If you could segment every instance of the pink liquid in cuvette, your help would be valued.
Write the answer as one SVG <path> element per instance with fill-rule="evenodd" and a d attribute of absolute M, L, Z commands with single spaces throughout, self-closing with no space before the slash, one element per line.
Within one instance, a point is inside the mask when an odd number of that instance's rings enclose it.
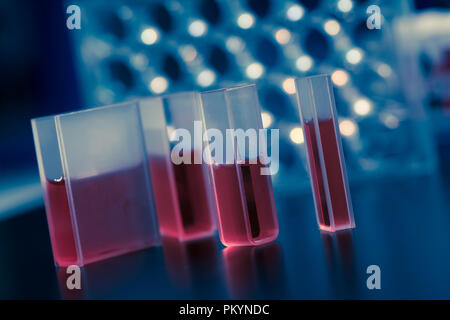
<path fill-rule="evenodd" d="M 65 266 L 77 264 L 77 256 L 68 201 L 64 179 L 50 181 L 47 180 L 46 185 L 48 197 L 48 208 L 47 213 L 49 216 L 49 225 L 51 236 L 54 258 L 56 262 L 59 266 Z"/>
<path fill-rule="evenodd" d="M 155 232 L 154 223 L 151 213 L 153 209 L 150 202 L 143 167 L 137 167 L 131 169 L 80 179 L 71 178 L 71 185 L 83 260 L 84 264 L 140 249 L 156 244 L 159 240 Z M 52 234 L 52 242 L 55 260 L 60 267 L 78 263 L 73 232 L 72 223 L 64 179 L 59 182 L 53 182 L 47 181 L 49 205 L 50 227 Z"/>
<path fill-rule="evenodd" d="M 255 164 L 245 163 L 237 164 L 213 165 L 212 169 L 214 178 L 215 190 L 218 212 L 220 236 L 223 244 L 227 246 L 244 245 L 252 245 L 265 243 L 274 240 L 278 234 L 278 225 L 274 203 L 272 185 L 270 176 L 266 175 L 261 175 L 261 170 L 264 166 L 259 161 Z"/>
<path fill-rule="evenodd" d="M 319 227 L 324 230 L 331 231 L 354 227 L 350 214 L 350 208 L 345 189 L 345 185 L 337 141 L 335 126 L 333 120 L 319 120 L 318 125 L 323 154 L 326 177 L 328 182 L 328 187 L 331 205 L 331 209 L 327 205 L 325 183 L 320 164 L 318 138 L 317 140 L 313 122 L 308 122 L 304 123 L 305 135 L 313 185 L 314 195 L 318 212 Z M 334 227 L 331 222 L 331 214 L 333 213 Z"/>
<path fill-rule="evenodd" d="M 210 207 L 204 169 L 202 164 L 194 164 L 192 158 L 191 164 L 182 163 L 177 165 L 170 163 L 172 167 L 175 181 L 175 190 L 171 190 L 169 168 L 164 158 L 160 158 L 152 157 L 149 162 L 158 215 L 160 232 L 165 235 L 175 237 L 184 240 L 203 237 L 211 235 L 215 230 L 215 223 Z"/>

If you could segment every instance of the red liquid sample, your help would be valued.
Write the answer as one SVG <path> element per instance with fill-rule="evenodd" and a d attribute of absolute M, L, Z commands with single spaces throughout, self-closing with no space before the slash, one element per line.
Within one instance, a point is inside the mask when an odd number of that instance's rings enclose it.
<path fill-rule="evenodd" d="M 245 163 L 237 164 L 213 165 L 213 172 L 218 212 L 220 236 L 223 244 L 227 246 L 242 245 L 252 245 L 265 243 L 274 240 L 278 234 L 278 225 L 274 203 L 272 185 L 270 176 L 266 175 L 261 175 L 261 168 L 266 167 L 259 162 L 255 164 Z M 242 180 L 241 189 L 239 181 Z"/>
<path fill-rule="evenodd" d="M 324 230 L 332 231 L 354 227 L 353 223 L 351 220 L 343 176 L 343 174 L 337 141 L 337 138 L 333 119 L 323 120 L 318 121 L 319 127 L 320 141 L 321 141 L 326 175 L 331 204 L 331 209 L 327 205 L 325 183 L 320 164 L 318 140 L 315 131 L 313 122 L 308 122 L 304 123 L 310 168 L 313 184 L 313 188 L 315 200 L 318 212 L 319 227 Z M 331 214 L 333 214 L 334 226 L 331 223 Z"/>
<path fill-rule="evenodd" d="M 153 209 L 149 199 L 143 167 L 137 167 L 132 169 L 80 179 L 71 179 L 71 185 L 80 242 L 84 264 L 96 261 L 147 247 L 159 242 L 151 213 Z M 51 217 L 50 228 L 53 232 L 53 242 L 54 256 L 58 265 L 65 266 L 77 263 L 71 218 L 69 212 L 64 181 L 57 184 L 49 182 L 48 194 L 50 207 L 49 213 Z"/>
<path fill-rule="evenodd" d="M 175 181 L 175 190 L 171 190 L 169 169 L 164 158 L 150 158 L 149 163 L 158 214 L 160 230 L 162 234 L 178 238 L 184 240 L 208 236 L 212 234 L 215 230 L 215 224 L 208 199 L 208 191 L 205 179 L 205 174 L 202 164 L 194 164 L 192 155 L 191 164 L 181 164 L 177 165 L 170 163 L 173 169 L 173 173 Z"/>
<path fill-rule="evenodd" d="M 48 204 L 47 212 L 54 258 L 56 262 L 59 266 L 67 266 L 77 264 L 77 256 L 68 201 L 64 179 L 60 180 L 48 181 L 46 183 L 48 199 Z"/>

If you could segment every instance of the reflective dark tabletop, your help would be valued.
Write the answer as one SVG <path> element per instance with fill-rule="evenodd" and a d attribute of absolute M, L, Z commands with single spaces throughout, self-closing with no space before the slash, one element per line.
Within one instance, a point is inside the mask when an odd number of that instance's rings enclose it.
<path fill-rule="evenodd" d="M 290 196 L 276 194 L 280 231 L 277 241 L 258 247 L 224 248 L 216 237 L 183 243 L 164 237 L 161 246 L 125 255 L 86 266 L 82 271 L 82 291 L 67 291 L 65 270 L 54 268 L 44 208 L 24 214 L 0 223 L 0 298 L 41 299 L 78 298 L 107 299 L 221 299 L 234 298 L 303 299 L 383 299 L 450 298 L 450 175 L 443 169 L 431 176 L 421 176 L 384 180 L 366 181 L 351 187 L 357 229 L 332 234 L 320 232 L 316 224 L 311 193 Z M 368 265 L 379 265 L 381 272 L 381 290 L 369 290 L 365 282 L 370 275 L 366 273 Z"/>

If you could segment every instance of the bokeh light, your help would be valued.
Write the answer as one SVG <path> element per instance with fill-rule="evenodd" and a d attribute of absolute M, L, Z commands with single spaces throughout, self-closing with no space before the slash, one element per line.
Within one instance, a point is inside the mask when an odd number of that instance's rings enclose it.
<path fill-rule="evenodd" d="M 379 75 L 385 78 L 387 78 L 391 76 L 392 74 L 392 70 L 390 66 L 384 63 L 381 63 L 377 68 L 377 70 L 376 70 Z"/>
<path fill-rule="evenodd" d="M 337 4 L 338 9 L 342 12 L 346 13 L 352 10 L 353 6 L 353 2 L 350 0 L 339 0 Z"/>
<path fill-rule="evenodd" d="M 286 14 L 287 18 L 291 21 L 295 21 L 294 22 L 299 20 L 303 17 L 304 13 L 304 10 L 302 6 L 295 4 L 291 6 L 290 6 L 287 11 Z"/>
<path fill-rule="evenodd" d="M 281 44 L 285 44 L 289 43 L 291 36 L 290 32 L 286 29 L 284 28 L 280 28 L 275 34 L 275 38 L 277 42 Z"/>
<path fill-rule="evenodd" d="M 246 73 L 249 78 L 254 79 L 260 78 L 264 72 L 264 66 L 257 62 L 254 63 L 251 63 L 246 69 Z"/>
<path fill-rule="evenodd" d="M 304 143 L 304 137 L 303 133 L 302 128 L 298 127 L 294 127 L 296 128 L 291 129 L 289 136 L 292 142 L 293 142 L 296 144 L 300 144 Z"/>
<path fill-rule="evenodd" d="M 297 69 L 304 72 L 310 70 L 313 64 L 313 62 L 312 58 L 306 55 L 302 55 L 304 56 L 300 56 L 296 61 L 296 65 Z"/>
<path fill-rule="evenodd" d="M 289 94 L 295 94 L 296 92 L 295 82 L 294 78 L 290 77 L 289 77 L 285 79 L 282 84 L 282 87 L 285 92 Z"/>
<path fill-rule="evenodd" d="M 345 136 L 351 136 L 355 134 L 357 129 L 356 123 L 352 120 L 346 119 L 344 120 L 342 120 L 339 124 L 339 129 L 342 135 Z"/>
<path fill-rule="evenodd" d="M 245 46 L 245 45 L 241 38 L 234 36 L 230 36 L 226 41 L 226 47 L 229 51 L 233 53 L 237 53 L 243 50 Z"/>
<path fill-rule="evenodd" d="M 273 117 L 269 112 L 265 111 L 263 111 L 262 113 L 261 111 L 261 116 L 263 127 L 266 128 L 270 127 L 270 126 L 273 122 Z"/>
<path fill-rule="evenodd" d="M 346 59 L 349 63 L 353 64 L 357 64 L 360 62 L 361 62 L 363 55 L 362 50 L 358 48 L 353 48 L 346 53 Z"/>
<path fill-rule="evenodd" d="M 197 84 L 203 87 L 207 87 L 211 85 L 215 82 L 216 78 L 216 76 L 214 72 L 208 69 L 207 69 L 200 72 L 197 77 Z"/>
<path fill-rule="evenodd" d="M 363 98 L 355 101 L 353 105 L 353 109 L 356 114 L 361 116 L 365 116 L 371 113 L 372 111 L 372 103 L 367 99 Z"/>
<path fill-rule="evenodd" d="M 167 125 L 167 134 L 169 138 L 170 141 L 176 141 L 174 131 L 175 133 L 175 128 L 173 126 L 169 125 Z"/>
<path fill-rule="evenodd" d="M 252 27 L 254 25 L 255 19 L 250 13 L 245 13 L 243 14 L 242 14 L 238 17 L 237 22 L 238 26 L 243 29 L 248 29 Z"/>
<path fill-rule="evenodd" d="M 341 28 L 339 23 L 335 20 L 334 19 L 330 19 L 324 24 L 324 28 L 326 33 L 333 36 L 338 34 L 339 33 Z"/>
<path fill-rule="evenodd" d="M 207 30 L 207 26 L 205 22 L 201 20 L 195 20 L 189 25 L 188 30 L 189 34 L 194 37 L 200 37 L 206 34 Z"/>
<path fill-rule="evenodd" d="M 159 35 L 158 31 L 154 28 L 145 28 L 141 33 L 141 40 L 144 44 L 148 45 L 152 45 L 156 43 L 158 41 Z"/>
<path fill-rule="evenodd" d="M 382 115 L 382 120 L 386 127 L 387 127 L 390 129 L 394 129 L 398 128 L 399 124 L 399 120 L 395 115 L 391 114 L 387 114 L 383 116 Z"/>
<path fill-rule="evenodd" d="M 339 70 L 334 71 L 331 76 L 332 82 L 337 86 L 343 86 L 347 84 L 349 80 L 349 77 L 347 72 L 343 70 L 339 69 Z"/>
<path fill-rule="evenodd" d="M 162 93 L 166 91 L 168 87 L 168 82 L 166 78 L 161 76 L 160 76 L 153 78 L 150 83 L 149 88 L 153 93 L 158 94 Z"/>
<path fill-rule="evenodd" d="M 197 56 L 197 50 L 191 45 L 187 45 L 183 47 L 182 47 L 180 51 L 182 57 L 185 62 L 192 62 Z"/>
<path fill-rule="evenodd" d="M 137 54 L 135 54 L 130 57 L 130 61 L 131 65 L 139 71 L 143 72 L 147 67 L 149 62 L 147 57 L 143 54 L 139 53 Z"/>

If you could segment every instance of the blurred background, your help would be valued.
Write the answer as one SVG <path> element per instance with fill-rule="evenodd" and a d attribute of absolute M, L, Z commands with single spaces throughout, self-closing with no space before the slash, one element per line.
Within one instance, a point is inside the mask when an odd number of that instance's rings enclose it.
<path fill-rule="evenodd" d="M 0 298 L 65 298 L 65 274 L 63 269 L 54 269 L 30 123 L 31 118 L 119 102 L 141 96 L 151 96 L 186 90 L 206 90 L 246 83 L 257 83 L 264 125 L 268 128 L 280 128 L 280 170 L 273 178 L 280 229 L 278 240 L 263 247 L 223 249 L 216 237 L 184 243 L 164 238 L 162 246 L 107 260 L 87 267 L 87 297 L 100 298 L 309 298 L 431 298 L 448 299 L 450 295 L 450 214 L 450 5 L 446 0 L 410 0 L 388 1 L 366 0 L 137 0 L 58 1 L 2 0 L 0 7 Z M 319 73 L 328 73 L 332 78 L 352 193 L 357 229 L 344 233 L 320 233 L 317 227 L 306 168 L 304 142 L 294 98 L 293 78 Z M 382 268 L 382 291 L 366 289 L 366 266 L 376 263 Z M 81 8 L 81 30 L 66 28 L 67 7 L 74 4 Z M 382 16 L 380 29 L 367 29 L 367 7 L 378 5 Z"/>
<path fill-rule="evenodd" d="M 257 83 L 264 127 L 280 129 L 280 171 L 272 178 L 277 193 L 288 194 L 309 192 L 303 137 L 295 101 L 293 78 L 322 73 L 330 74 L 333 81 L 343 143 L 351 184 L 356 185 L 374 180 L 432 174 L 438 170 L 440 163 L 450 160 L 448 149 L 450 142 L 450 18 L 448 1 L 284 0 L 182 0 L 28 1 L 5 0 L 0 6 L 0 219 L 41 206 L 42 200 L 30 123 L 30 118 L 119 102 L 137 97 L 164 94 L 184 90 L 206 90 L 246 83 Z M 66 26 L 66 7 L 76 3 L 81 9 L 81 30 L 69 30 Z M 379 6 L 382 16 L 380 29 L 369 29 L 366 24 L 369 15 L 366 8 L 374 4 Z"/>

